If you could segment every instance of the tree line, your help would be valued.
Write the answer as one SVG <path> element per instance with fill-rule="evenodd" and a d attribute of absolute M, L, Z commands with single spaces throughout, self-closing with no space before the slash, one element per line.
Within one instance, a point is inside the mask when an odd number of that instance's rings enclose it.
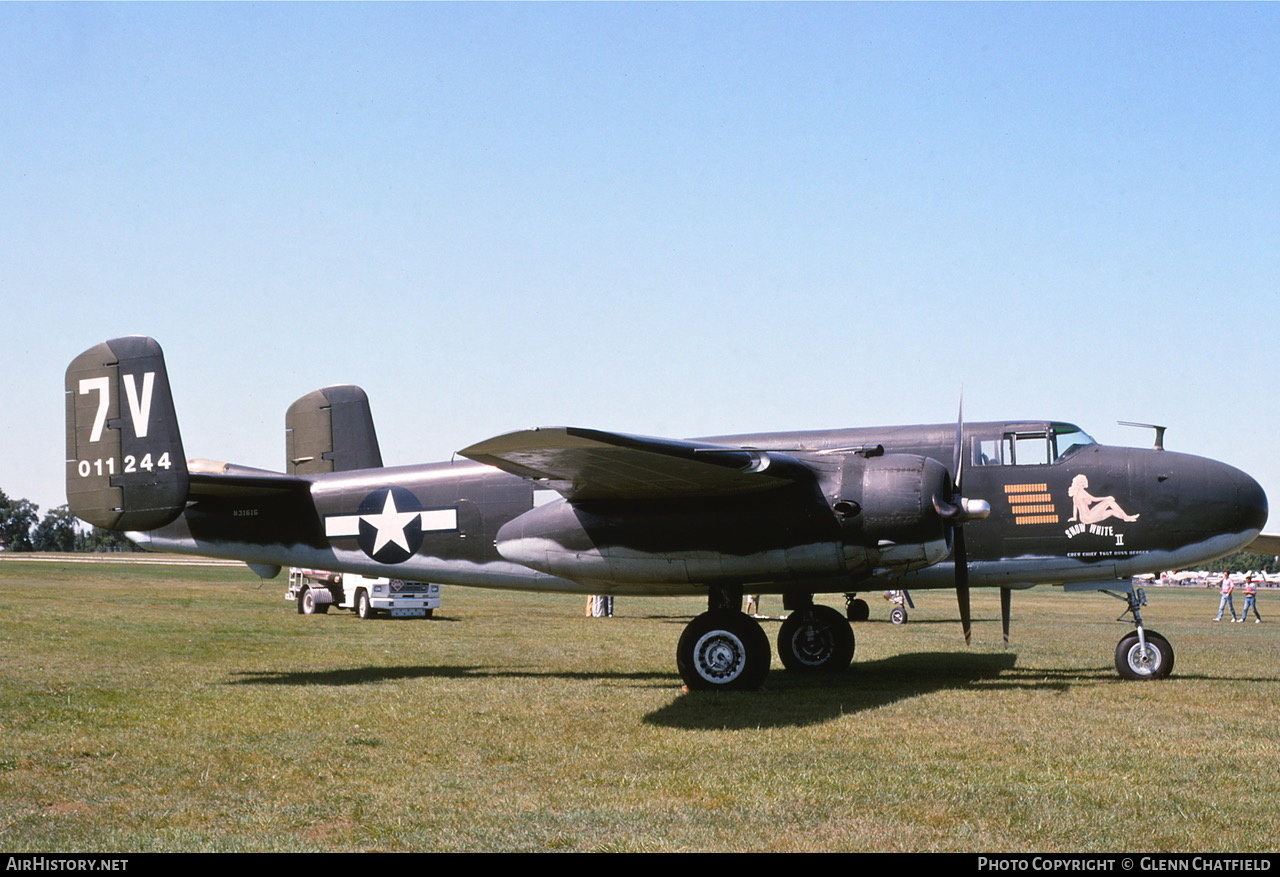
<path fill-rule="evenodd" d="M 39 507 L 25 498 L 12 499 L 0 489 L 0 549 L 16 552 L 42 551 L 75 552 L 134 551 L 139 550 L 121 533 L 90 526 L 86 531 L 65 504 L 45 512 L 43 519 L 39 515 Z"/>

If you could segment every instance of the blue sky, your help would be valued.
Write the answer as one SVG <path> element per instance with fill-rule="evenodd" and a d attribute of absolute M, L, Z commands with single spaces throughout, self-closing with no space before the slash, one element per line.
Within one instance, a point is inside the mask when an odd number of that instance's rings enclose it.
<path fill-rule="evenodd" d="M 0 327 L 8 360 L 0 488 L 47 508 L 62 502 L 62 370 L 80 350 L 119 334 L 151 334 L 165 347 L 188 455 L 282 468 L 284 410 L 295 397 L 327 383 L 359 383 L 368 390 L 388 463 L 432 461 L 488 436 L 531 425 L 567 424 L 667 436 L 953 420 L 962 385 L 968 419 L 1049 418 L 1076 422 L 1106 443 L 1148 445 L 1150 434 L 1116 426 L 1117 419 L 1168 424 L 1167 447 L 1226 460 L 1254 474 L 1280 503 L 1275 348 L 1280 304 L 1280 6 L 1243 4 L 751 4 L 266 4 L 0 4 Z"/>

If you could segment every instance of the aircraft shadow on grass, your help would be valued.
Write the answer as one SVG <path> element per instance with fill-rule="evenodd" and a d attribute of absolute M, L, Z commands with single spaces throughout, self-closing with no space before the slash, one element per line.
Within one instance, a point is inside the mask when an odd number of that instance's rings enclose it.
<path fill-rule="evenodd" d="M 1015 654 L 958 654 L 939 651 L 898 655 L 880 660 L 856 663 L 850 672 L 831 674 L 779 674 L 771 679 L 767 692 L 681 693 L 665 706 L 642 717 L 646 724 L 688 730 L 807 726 L 941 691 L 972 691 L 987 693 L 1028 690 L 1062 692 L 1076 686 L 1119 683 L 1107 668 L 1017 670 Z M 625 682 L 645 686 L 676 685 L 672 674 L 664 672 L 544 672 L 539 670 L 465 665 L 392 667 L 368 666 L 316 671 L 243 671 L 227 685 L 356 686 L 411 679 L 519 678 Z"/>
<path fill-rule="evenodd" d="M 1029 687 L 1062 690 L 1068 688 L 1076 675 L 1056 681 L 1007 679 L 1004 675 L 1014 670 L 1015 654 L 916 653 L 899 655 L 880 660 L 855 663 L 849 672 L 838 674 L 777 674 L 770 679 L 767 698 L 726 695 L 711 698 L 690 692 L 644 717 L 645 723 L 692 730 L 768 727 L 797 727 L 824 723 L 833 719 L 939 691 L 978 690 L 986 692 Z"/>
<path fill-rule="evenodd" d="M 369 666 L 317 671 L 243 671 L 237 674 L 238 678 L 227 684 L 238 685 L 269 685 L 302 686 L 324 685 L 343 686 L 374 684 L 406 679 L 522 678 L 527 679 L 548 678 L 576 680 L 622 680 L 671 682 L 671 673 L 658 671 L 613 673 L 585 672 L 544 672 L 514 668 L 499 668 L 474 665 L 441 665 L 437 666 L 409 666 L 403 667 Z"/>

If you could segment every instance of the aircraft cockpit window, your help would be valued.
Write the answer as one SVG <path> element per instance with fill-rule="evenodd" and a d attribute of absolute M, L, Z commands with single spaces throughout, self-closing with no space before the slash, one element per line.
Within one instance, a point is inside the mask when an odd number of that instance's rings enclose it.
<path fill-rule="evenodd" d="M 976 439 L 973 444 L 975 465 L 1048 465 L 1096 444 L 1095 440 L 1076 426 L 1064 423 L 1054 423 L 1036 427 L 1024 427 L 1004 433 L 1002 439 Z"/>
<path fill-rule="evenodd" d="M 1060 460 L 1079 451 L 1084 448 L 1096 444 L 1095 440 L 1077 427 L 1071 424 L 1056 423 L 1052 425 L 1052 437 L 1054 448 L 1054 461 Z"/>
<path fill-rule="evenodd" d="M 1044 465 L 1050 462 L 1049 434 L 1045 429 L 1012 433 L 1006 433 L 1002 445 L 1003 457 L 1005 465 Z"/>

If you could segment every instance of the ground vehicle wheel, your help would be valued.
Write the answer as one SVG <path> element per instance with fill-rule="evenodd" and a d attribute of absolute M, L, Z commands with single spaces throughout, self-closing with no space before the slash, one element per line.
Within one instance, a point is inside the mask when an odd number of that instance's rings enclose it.
<path fill-rule="evenodd" d="M 368 619 L 373 617 L 374 613 L 366 590 L 362 589 L 357 592 L 355 606 L 357 615 L 362 619 Z"/>
<path fill-rule="evenodd" d="M 316 600 L 314 592 L 312 588 L 305 588 L 299 597 L 299 609 L 300 613 L 305 615 L 326 614 L 329 608 L 329 603 L 321 603 Z"/>
<path fill-rule="evenodd" d="M 1116 647 L 1115 658 L 1116 669 L 1123 678 L 1134 680 L 1148 680 L 1165 678 L 1170 675 L 1174 664 L 1174 653 L 1172 647 L 1164 637 L 1152 630 L 1145 630 L 1146 647 L 1144 649 L 1136 631 L 1122 638 Z"/>
<path fill-rule="evenodd" d="M 854 635 L 849 623 L 838 611 L 827 606 L 815 605 L 793 612 L 783 623 L 778 634 L 777 647 L 780 659 L 787 670 L 807 672 L 837 672 L 847 669 L 852 659 L 855 647 Z"/>
<path fill-rule="evenodd" d="M 896 606 L 891 609 L 889 618 L 891 622 L 896 625 L 906 624 L 908 618 L 908 614 L 905 608 L 901 606 Z"/>
<path fill-rule="evenodd" d="M 697 615 L 684 629 L 677 647 L 677 667 L 689 690 L 755 690 L 761 686 L 769 670 L 770 654 L 768 639 L 758 622 L 738 611 L 716 610 Z"/>
<path fill-rule="evenodd" d="M 424 610 L 423 617 L 428 619 L 433 617 L 434 612 L 433 608 L 428 608 Z"/>
<path fill-rule="evenodd" d="M 868 602 L 860 598 L 855 598 L 848 601 L 846 614 L 849 621 L 860 622 L 868 620 L 870 612 Z"/>

